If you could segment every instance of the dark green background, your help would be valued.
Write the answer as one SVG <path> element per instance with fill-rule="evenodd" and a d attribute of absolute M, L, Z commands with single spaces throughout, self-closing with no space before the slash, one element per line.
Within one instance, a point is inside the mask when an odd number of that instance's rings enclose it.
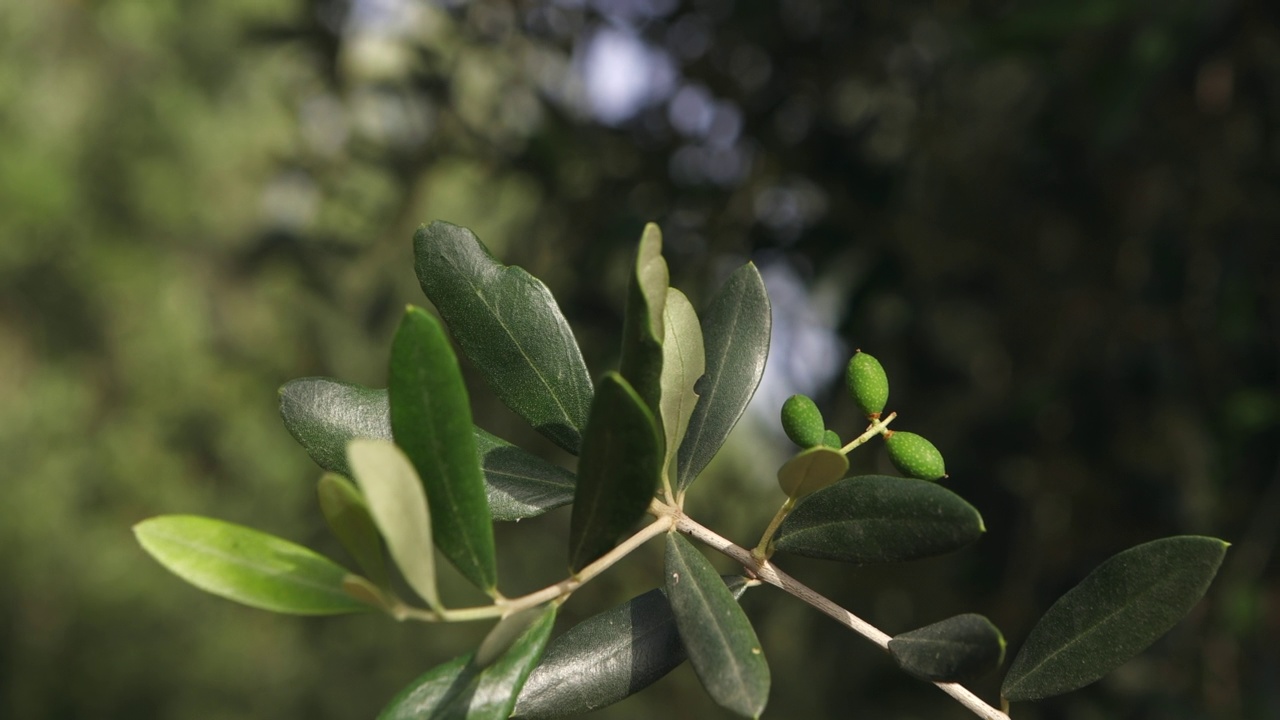
<path fill-rule="evenodd" d="M 484 628 L 401 626 L 383 618 L 291 619 L 235 606 L 187 587 L 143 555 L 128 528 L 155 513 L 200 513 L 256 526 L 345 559 L 323 529 L 313 492 L 318 474 L 277 420 L 274 389 L 292 377 L 319 374 L 380 386 L 394 323 L 406 303 L 424 303 L 412 274 L 411 231 L 436 217 L 471 227 L 503 258 L 545 278 L 574 325 L 594 375 L 615 365 L 627 260 L 645 220 L 663 225 L 674 282 L 700 306 L 731 268 L 752 257 L 772 279 L 798 278 L 808 295 L 775 291 L 775 332 L 806 324 L 839 332 L 838 364 L 857 346 L 885 362 L 901 427 L 927 435 L 946 455 L 953 488 L 982 511 L 990 532 L 973 550 L 896 569 L 782 560 L 794 574 L 892 633 L 972 610 L 989 616 L 1017 647 L 1040 611 L 1108 555 L 1148 539 L 1179 533 L 1213 534 L 1235 543 L 1207 600 L 1157 646 L 1095 686 L 1061 699 L 1015 708 L 1016 718 L 1270 718 L 1280 714 L 1280 609 L 1274 550 L 1280 519 L 1280 356 L 1280 13 L 1270 3 L 1173 0 L 664 2 L 528 3 L 489 1 L 432 6 L 382 32 L 355 31 L 343 1 L 194 3 L 166 0 L 59 1 L 0 5 L 0 574 L 0 716 L 15 718 L 368 718 L 410 678 L 474 644 Z M 764 588 L 745 597 L 775 674 L 768 717 L 970 718 L 941 693 L 893 669 L 887 656 L 798 603 Z M 850 400 L 814 370 L 831 361 L 777 335 L 769 393 L 689 500 L 695 514 L 749 545 L 781 499 L 769 471 L 790 451 L 772 419 L 786 394 L 812 386 L 830 424 L 847 437 L 859 429 Z M 677 83 L 694 83 L 725 112 L 706 135 L 682 135 L 664 103 L 610 127 L 557 98 L 593 30 L 620 26 L 672 56 Z M 504 590 L 514 594 L 555 580 L 562 569 L 567 513 L 499 528 Z M 659 687 L 598 717 L 719 717 L 686 667 Z M 648 548 L 566 605 L 562 624 L 657 584 L 660 549 Z M 477 419 L 493 432 L 565 460 L 505 411 L 472 374 Z M 885 470 L 882 449 L 854 458 L 860 471 Z M 460 603 L 472 598 L 455 579 L 445 590 Z M 975 686 L 994 697 L 995 677 Z"/>

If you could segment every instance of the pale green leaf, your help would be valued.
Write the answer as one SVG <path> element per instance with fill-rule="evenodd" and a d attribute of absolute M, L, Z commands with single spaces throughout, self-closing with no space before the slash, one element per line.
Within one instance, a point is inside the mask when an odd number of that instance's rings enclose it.
<path fill-rule="evenodd" d="M 793 499 L 799 499 L 831 485 L 843 478 L 849 467 L 847 457 L 837 449 L 829 448 L 825 446 L 815 446 L 802 451 L 789 460 L 779 469 L 778 476 L 779 486 L 786 495 Z"/>
<path fill-rule="evenodd" d="M 662 374 L 661 372 L 662 397 L 660 405 L 665 439 L 664 474 L 670 477 L 675 475 L 672 465 L 699 397 L 694 388 L 705 372 L 705 360 L 701 327 L 692 305 L 683 293 L 671 287 L 668 291 L 665 307 Z"/>

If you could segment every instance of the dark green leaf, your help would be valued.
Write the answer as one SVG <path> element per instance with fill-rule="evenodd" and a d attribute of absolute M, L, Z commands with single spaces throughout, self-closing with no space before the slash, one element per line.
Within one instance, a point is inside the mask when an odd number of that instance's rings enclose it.
<path fill-rule="evenodd" d="M 315 377 L 291 381 L 281 388 L 281 410 L 287 427 L 316 463 L 325 469 L 350 476 L 345 455 L 346 443 L 357 437 L 392 439 L 387 393 L 385 389 L 371 389 L 327 378 Z M 475 442 L 485 476 L 488 503 L 494 520 L 516 520 L 537 515 L 572 502 L 575 483 L 574 475 L 475 426 Z"/>
<path fill-rule="evenodd" d="M 660 404 L 665 443 L 664 474 L 671 478 L 675 478 L 672 465 L 698 399 L 694 386 L 705 372 L 705 359 L 702 335 L 697 316 L 686 296 L 672 287 L 668 292 L 664 315 L 663 363 L 661 376 L 662 396 Z"/>
<path fill-rule="evenodd" d="M 549 439 L 570 452 L 577 453 L 592 397 L 591 379 L 575 339 L 556 302 L 544 284 L 519 267 L 505 266 L 493 259 L 481 242 L 467 229 L 440 221 L 420 228 L 415 235 L 415 269 L 423 291 L 434 304 L 468 358 L 475 364 L 499 399 Z"/>
<path fill-rule="evenodd" d="M 669 278 L 667 266 L 662 254 L 662 234 L 655 224 L 649 223 L 645 228 L 637 250 L 636 261 L 630 281 L 624 323 L 620 373 L 632 386 L 653 414 L 660 429 L 662 421 L 660 403 L 662 394 L 663 342 L 665 335 L 665 309 Z"/>
<path fill-rule="evenodd" d="M 282 613 L 306 615 L 338 614 L 368 611 L 369 607 L 343 591 L 343 579 L 350 574 L 345 569 L 308 549 L 269 534 L 238 525 L 204 517 L 169 515 L 148 519 L 134 526 L 135 535 L 142 547 L 167 569 L 202 590 L 246 605 Z"/>
<path fill-rule="evenodd" d="M 666 593 L 660 587 L 585 620 L 550 642 L 541 661 L 526 683 L 518 699 L 514 716 L 526 720 L 547 720 L 578 715 L 615 703 L 644 689 L 684 662 L 686 655 Z M 739 598 L 747 587 L 746 579 L 740 576 L 723 576 L 735 598 Z"/>
<path fill-rule="evenodd" d="M 488 502 L 493 519 L 507 521 L 536 516 L 573 502 L 576 485 L 574 474 L 559 466 L 546 461 L 476 427 L 475 432 L 476 442 L 486 480 Z"/>
<path fill-rule="evenodd" d="M 798 499 L 829 486 L 843 478 L 849 467 L 847 457 L 837 449 L 833 449 L 825 446 L 816 446 L 802 451 L 788 461 L 779 469 L 778 476 L 779 486 L 788 497 Z"/>
<path fill-rule="evenodd" d="M 1180 536 L 1148 542 L 1115 555 L 1094 570 L 1082 582 L 1059 599 L 1039 621 L 1011 665 L 1000 692 L 1011 701 L 1033 700 L 1065 693 L 1090 684 L 1142 651 L 1180 621 L 1203 596 L 1223 560 L 1228 544 L 1214 537 Z"/>
<path fill-rule="evenodd" d="M 434 609 L 442 609 L 436 586 L 435 557 L 428 503 L 422 483 L 409 460 L 395 444 L 386 440 L 359 438 L 348 444 L 348 462 L 368 504 L 369 511 L 388 547 L 389 552 L 410 587 Z"/>
<path fill-rule="evenodd" d="M 847 478 L 811 495 L 798 505 L 779 527 L 774 542 L 775 548 L 803 556 L 861 564 L 898 562 L 934 556 L 954 551 L 977 540 L 985 529 L 979 513 L 960 497 L 934 483 L 921 480 L 874 475 Z"/>
<path fill-rule="evenodd" d="M 492 524 L 487 503 L 484 477 L 480 468 L 467 393 L 456 358 L 437 320 L 419 308 L 408 308 L 393 340 L 389 378 L 389 393 L 391 424 L 396 442 L 411 461 L 426 488 L 435 543 L 464 576 L 488 593 L 496 591 L 496 566 Z"/>
<path fill-rule="evenodd" d="M 665 561 L 666 588 L 681 639 L 702 685 L 718 704 L 745 717 L 759 717 L 767 702 L 770 683 L 770 672 L 759 641 L 749 620 L 708 560 L 682 535 L 671 533 L 668 537 Z"/>
<path fill-rule="evenodd" d="M 936 682 L 956 682 L 974 679 L 998 667 L 1004 658 L 1005 642 L 999 630 L 985 617 L 975 614 L 962 614 L 894 637 L 888 644 L 889 652 L 902 669 L 923 679 Z"/>
<path fill-rule="evenodd" d="M 570 568 L 575 573 L 610 550 L 644 515 L 658 484 L 662 461 L 662 443 L 653 415 L 636 392 L 623 377 L 615 373 L 607 373 L 599 383 L 592 406 L 590 420 L 584 438 L 570 528 Z"/>
<path fill-rule="evenodd" d="M 281 415 L 288 430 L 320 468 L 351 477 L 346 462 L 346 445 L 353 438 L 361 437 L 391 439 L 392 435 L 386 390 L 372 389 L 323 377 L 310 377 L 291 380 L 279 389 Z"/>
<path fill-rule="evenodd" d="M 367 504 L 357 488 L 348 479 L 332 473 L 325 473 L 318 484 L 319 504 L 329 526 L 335 535 L 364 571 L 377 585 L 385 586 L 388 578 L 381 537 Z"/>
<path fill-rule="evenodd" d="M 401 691 L 378 716 L 379 720 L 504 720 L 509 717 L 517 697 L 529 674 L 540 658 L 554 624 L 557 606 L 551 604 L 542 610 L 540 615 L 497 661 L 482 670 L 470 655 L 457 658 L 428 672 Z"/>
<path fill-rule="evenodd" d="M 763 281 L 753 264 L 748 263 L 731 275 L 704 313 L 701 325 L 705 348 L 705 377 L 695 386 L 700 397 L 691 417 L 677 460 L 679 490 L 685 490 L 710 462 L 742 415 L 762 376 L 768 354 L 771 328 L 770 305 Z"/>

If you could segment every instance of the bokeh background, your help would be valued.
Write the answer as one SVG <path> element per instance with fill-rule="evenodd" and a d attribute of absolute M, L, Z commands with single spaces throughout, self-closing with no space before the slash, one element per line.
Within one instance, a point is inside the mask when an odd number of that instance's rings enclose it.
<path fill-rule="evenodd" d="M 846 437 L 861 429 L 838 375 L 855 346 L 876 354 L 889 370 L 898 426 L 928 435 L 947 455 L 951 487 L 982 510 L 990 531 L 979 545 L 952 556 L 889 569 L 786 560 L 790 571 L 892 634 L 968 610 L 987 614 L 1017 647 L 1041 611 L 1105 557 L 1142 541 L 1179 533 L 1213 534 L 1235 543 L 1207 599 L 1164 640 L 1096 685 L 1060 699 L 1014 707 L 1016 718 L 1280 718 L 1280 584 L 1274 552 L 1280 525 L 1280 6 L 1260 0 L 810 0 L 306 1 L 52 0 L 0 3 L 0 660 L 0 717 L 45 719 L 369 718 L 412 677 L 474 644 L 484 628 L 403 626 L 377 616 L 298 620 L 240 607 L 193 590 L 160 569 L 133 542 L 130 525 L 155 513 L 202 513 L 262 528 L 345 559 L 324 530 L 313 495 L 317 472 L 277 420 L 275 388 L 292 377 L 321 374 L 381 386 L 390 334 L 404 303 L 425 303 L 413 277 L 409 238 L 418 223 L 439 218 L 472 227 L 500 257 L 545 278 L 575 328 L 594 374 L 614 364 L 628 257 L 645 220 L 662 224 L 675 283 L 700 305 L 736 265 L 756 261 L 774 300 L 774 350 L 762 389 L 722 457 L 691 492 L 691 510 L 738 542 L 750 545 L 781 499 L 770 472 L 791 451 L 774 418 L 786 395 L 809 392 Z M 943 694 L 898 672 L 874 647 L 767 587 L 745 597 L 775 672 L 768 718 L 970 718 Z M 499 529 L 505 590 L 518 593 L 559 577 L 567 516 L 561 512 Z M 723 718 L 685 666 L 653 689 L 594 718 Z M 573 598 L 561 627 L 656 584 L 661 552 L 651 547 Z M 477 380 L 471 384 L 480 424 L 562 462 L 568 460 L 514 419 Z M 888 468 L 879 447 L 854 459 L 862 472 Z M 993 699 L 998 677 L 975 684 Z"/>

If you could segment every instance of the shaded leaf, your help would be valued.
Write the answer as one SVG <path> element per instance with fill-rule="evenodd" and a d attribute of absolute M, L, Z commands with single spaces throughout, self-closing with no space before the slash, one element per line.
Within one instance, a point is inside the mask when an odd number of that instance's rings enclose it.
<path fill-rule="evenodd" d="M 1178 536 L 1145 543 L 1120 553 L 1101 564 L 1078 585 L 1061 597 L 1039 621 L 1011 665 L 1002 687 L 1002 696 L 1013 701 L 1040 699 L 1075 690 L 1093 682 L 1145 649 L 1182 619 L 1203 596 L 1222 562 L 1228 543 L 1212 537 Z"/>
<path fill-rule="evenodd" d="M 910 673 L 925 680 L 937 682 L 955 682 L 971 680 L 987 673 L 999 666 L 1004 658 L 1005 642 L 999 630 L 986 618 L 977 614 L 961 614 L 918 629 L 897 635 L 889 641 L 888 650 L 900 667 Z"/>
<path fill-rule="evenodd" d="M 415 269 L 420 285 L 449 327 L 464 353 L 476 366 L 500 400 L 548 438 L 569 452 L 577 453 L 592 397 L 591 379 L 575 339 L 556 302 L 544 284 L 522 268 L 499 264 L 470 230 L 443 222 L 432 222 L 415 233 Z"/>
<path fill-rule="evenodd" d="M 782 522 L 775 536 L 774 547 L 797 555 L 855 563 L 880 563 L 908 561 L 947 553 L 974 542 L 985 531 L 980 514 L 962 498 L 934 483 L 913 479 L 871 475 L 847 478 L 809 496 Z"/>
<path fill-rule="evenodd" d="M 723 444 L 729 433 L 743 414 L 761 379 L 768 354 L 771 328 L 771 309 L 763 281 L 754 265 L 748 263 L 733 273 L 719 291 L 704 314 L 701 325 L 705 348 L 705 376 L 695 387 L 700 396 L 691 418 L 677 460 L 679 490 L 684 491 L 704 469 Z"/>
<path fill-rule="evenodd" d="M 579 623 L 549 643 L 541 661 L 530 676 L 517 700 L 514 717 L 530 720 L 546 720 L 577 715 L 615 703 L 648 687 L 685 661 L 686 656 L 670 605 L 662 588 L 656 588 Z M 734 597 L 739 599 L 749 585 L 742 576 L 721 576 Z"/>
<path fill-rule="evenodd" d="M 492 525 L 487 503 L 484 479 L 479 463 L 468 397 L 457 360 L 438 322 L 425 311 L 410 306 L 403 317 L 393 341 L 388 387 L 391 422 L 395 441 L 411 461 L 426 489 L 435 544 L 465 577 L 491 595 L 496 589 L 496 564 Z"/>
<path fill-rule="evenodd" d="M 316 464 L 323 469 L 351 477 L 346 462 L 346 445 L 352 439 L 360 437 L 391 439 L 392 435 L 386 390 L 373 389 L 324 377 L 307 377 L 290 381 L 279 389 L 280 410 L 285 426 Z"/>
<path fill-rule="evenodd" d="M 718 704 L 745 717 L 759 717 L 767 702 L 770 683 L 770 672 L 759 641 L 749 620 L 705 556 L 681 535 L 671 532 L 667 537 L 667 547 L 665 559 L 666 589 L 682 642 L 702 685 Z"/>
<path fill-rule="evenodd" d="M 378 716 L 379 720 L 504 720 L 510 715 L 518 694 L 529 674 L 540 658 L 554 624 L 557 607 L 553 604 L 540 609 L 541 613 L 500 658 L 484 669 L 474 662 L 472 655 L 463 656 L 437 667 L 420 677 L 399 693 Z"/>
<path fill-rule="evenodd" d="M 584 439 L 570 526 L 570 568 L 575 573 L 610 550 L 644 515 L 657 486 L 662 462 L 662 444 L 653 415 L 629 383 L 617 373 L 607 373 L 598 385 Z"/>
<path fill-rule="evenodd" d="M 345 455 L 346 443 L 357 437 L 392 439 L 387 390 L 372 389 L 327 378 L 313 377 L 291 381 L 280 389 L 281 410 L 286 426 L 315 462 L 324 469 L 350 476 Z M 485 475 L 487 500 L 494 520 L 516 520 L 537 515 L 572 502 L 575 480 L 573 473 L 473 426 L 478 455 Z"/>
<path fill-rule="evenodd" d="M 544 604 L 519 611 L 501 618 L 489 632 L 476 650 L 473 660 L 474 664 L 480 667 L 486 667 L 506 652 L 525 631 L 542 617 L 547 608 Z"/>
<path fill-rule="evenodd" d="M 332 473 L 325 473 L 319 481 L 317 491 L 322 512 L 330 529 L 363 570 L 377 585 L 385 586 L 388 578 L 384 557 L 382 539 L 365 500 L 355 485 L 345 478 Z"/>
<path fill-rule="evenodd" d="M 654 415 L 660 429 L 662 425 L 660 402 L 662 395 L 663 349 L 662 345 L 665 335 L 665 306 L 667 301 L 669 276 L 666 262 L 662 255 L 662 234 L 655 224 L 649 222 L 644 229 L 637 251 L 636 259 L 629 285 L 623 333 L 620 373 L 631 385 Z"/>
<path fill-rule="evenodd" d="M 674 478 L 672 465 L 698 399 L 694 387 L 705 371 L 705 360 L 702 333 L 695 311 L 685 295 L 672 287 L 668 292 L 664 313 L 663 362 L 661 376 L 661 412 L 665 443 L 664 474 Z"/>
<path fill-rule="evenodd" d="M 189 583 L 207 592 L 250 606 L 282 613 L 306 615 L 338 614 L 368 611 L 369 607 L 350 596 L 343 590 L 343 580 L 349 573 L 334 562 L 308 549 L 272 535 L 239 525 L 203 517 L 184 515 L 168 515 L 148 519 L 134 526 L 135 535 L 144 549 L 163 566 Z"/>
<path fill-rule="evenodd" d="M 829 486 L 843 478 L 849 467 L 848 458 L 837 449 L 833 449 L 825 446 L 815 446 L 800 452 L 784 464 L 778 471 L 779 486 L 788 497 L 798 499 Z"/>
<path fill-rule="evenodd" d="M 477 427 L 475 433 L 477 447 L 486 481 L 488 505 L 494 520 L 511 521 L 538 515 L 573 502 L 576 486 L 576 477 L 569 471 L 521 449 Z"/>
<path fill-rule="evenodd" d="M 436 582 L 435 559 L 432 541 L 432 529 L 427 498 L 421 481 L 408 459 L 400 449 L 390 441 L 360 438 L 348 444 L 348 462 L 368 504 L 369 512 L 387 544 L 389 552 L 410 587 L 434 609 L 441 608 Z"/>

